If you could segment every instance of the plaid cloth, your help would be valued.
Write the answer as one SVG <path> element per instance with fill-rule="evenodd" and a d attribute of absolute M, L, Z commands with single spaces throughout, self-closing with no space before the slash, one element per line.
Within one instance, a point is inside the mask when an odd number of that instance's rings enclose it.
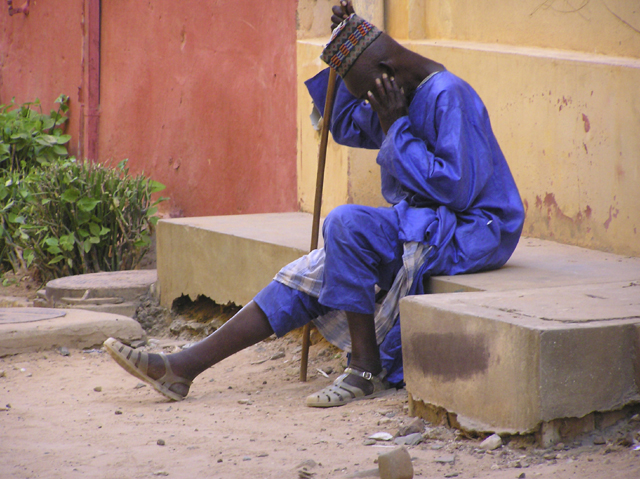
<path fill-rule="evenodd" d="M 397 274 L 392 286 L 380 304 L 376 305 L 375 324 L 377 343 L 381 344 L 385 337 L 396 321 L 399 313 L 399 300 L 407 294 L 411 287 L 416 274 L 433 247 L 416 242 L 404 242 L 403 265 Z M 313 251 L 286 266 L 277 273 L 274 279 L 287 286 L 305 293 L 318 299 L 322 285 L 325 255 L 324 248 Z M 312 320 L 325 339 L 344 351 L 351 352 L 351 342 L 346 315 L 345 311 L 333 310 L 325 315 Z"/>

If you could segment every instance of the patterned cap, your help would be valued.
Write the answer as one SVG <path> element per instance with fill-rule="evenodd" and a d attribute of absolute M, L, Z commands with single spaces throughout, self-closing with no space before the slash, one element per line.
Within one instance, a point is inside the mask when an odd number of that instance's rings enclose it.
<path fill-rule="evenodd" d="M 337 74 L 343 78 L 354 64 L 358 58 L 371 43 L 378 38 L 382 31 L 354 13 L 352 14 L 333 30 L 331 38 L 321 54 L 321 59 L 330 66 L 336 70 Z"/>

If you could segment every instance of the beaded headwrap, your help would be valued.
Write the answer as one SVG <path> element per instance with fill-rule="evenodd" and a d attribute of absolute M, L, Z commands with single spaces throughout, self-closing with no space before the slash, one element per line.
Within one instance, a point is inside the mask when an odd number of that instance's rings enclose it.
<path fill-rule="evenodd" d="M 342 22 L 334 29 L 328 44 L 325 47 L 321 55 L 321 59 L 330 66 L 335 69 L 338 75 L 344 77 L 359 57 L 369 45 L 375 41 L 382 32 L 376 27 L 354 13 Z"/>

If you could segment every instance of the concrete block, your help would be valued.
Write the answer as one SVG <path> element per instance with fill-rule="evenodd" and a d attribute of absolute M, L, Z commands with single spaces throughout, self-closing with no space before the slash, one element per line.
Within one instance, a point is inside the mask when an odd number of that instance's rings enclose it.
<path fill-rule="evenodd" d="M 193 301 L 201 294 L 221 304 L 232 302 L 238 305 L 245 305 L 263 288 L 269 283 L 280 268 L 308 252 L 311 238 L 312 215 L 303 213 L 269 214 L 187 218 L 162 220 L 158 223 L 157 236 L 157 272 L 162 306 L 170 308 L 174 300 L 182 295 L 189 295 Z"/>
<path fill-rule="evenodd" d="M 488 293 L 462 293 L 454 295 L 431 295 L 408 297 L 401 301 L 404 370 L 407 389 L 412 398 L 436 406 L 456 415 L 459 425 L 469 430 L 511 433 L 527 433 L 536 431 L 542 423 L 561 418 L 580 418 L 592 412 L 615 410 L 640 399 L 637 365 L 638 328 L 640 323 L 640 297 L 638 287 L 622 282 L 597 285 L 585 285 Z"/>
<path fill-rule="evenodd" d="M 413 479 L 413 468 L 410 456 L 408 452 L 404 447 L 400 447 L 379 455 L 378 460 L 379 471 L 381 479 Z"/>
<path fill-rule="evenodd" d="M 522 238 L 508 263 L 500 269 L 479 274 L 431 277 L 428 289 L 432 293 L 441 293 L 487 291 L 503 291 L 536 288 L 548 288 L 571 285 L 586 284 L 598 284 L 637 280 L 640 275 L 640 258 L 628 257 L 532 238 Z"/>
<path fill-rule="evenodd" d="M 108 337 L 114 337 L 128 343 L 144 337 L 144 331 L 136 321 L 127 317 L 113 314 L 72 309 L 21 308 L 0 309 L 0 357 L 21 353 L 52 349 L 62 347 L 82 349 L 100 346 Z"/>

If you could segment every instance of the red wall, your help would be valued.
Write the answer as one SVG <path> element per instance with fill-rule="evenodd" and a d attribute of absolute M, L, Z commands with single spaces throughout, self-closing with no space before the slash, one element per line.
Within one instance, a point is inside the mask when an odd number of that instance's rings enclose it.
<path fill-rule="evenodd" d="M 55 2 L 45 1 L 31 2 L 31 11 L 29 15 L 17 14 L 9 16 L 6 2 L 0 2 L 0 104 L 8 104 L 14 96 L 17 104 L 40 99 L 45 113 L 54 107 L 53 102 L 62 92 L 70 97 L 70 118 L 67 132 L 73 135 L 69 148 L 72 154 L 77 154 L 78 131 L 80 116 L 79 88 L 82 82 L 82 22 L 83 2 L 78 0 L 59 0 Z M 21 7 L 25 0 L 13 0 L 14 7 Z"/>
<path fill-rule="evenodd" d="M 98 136 L 98 159 L 118 161 L 127 157 L 132 171 L 143 171 L 168 186 L 163 195 L 172 199 L 164 208 L 186 216 L 288 211 L 297 210 L 295 95 L 295 0 L 267 0 L 259 2 L 246 0 L 207 2 L 157 0 L 153 2 L 102 2 L 100 53 L 100 108 Z M 78 87 L 82 84 L 83 36 L 82 19 L 83 5 L 90 0 L 57 0 L 56 2 L 32 1 L 30 16 L 9 17 L 5 10 L 0 13 L 2 33 L 0 59 L 0 101 L 5 102 L 14 94 L 19 102 L 35 96 L 52 101 L 61 92 L 71 95 L 71 132 L 77 145 L 79 106 Z"/>

